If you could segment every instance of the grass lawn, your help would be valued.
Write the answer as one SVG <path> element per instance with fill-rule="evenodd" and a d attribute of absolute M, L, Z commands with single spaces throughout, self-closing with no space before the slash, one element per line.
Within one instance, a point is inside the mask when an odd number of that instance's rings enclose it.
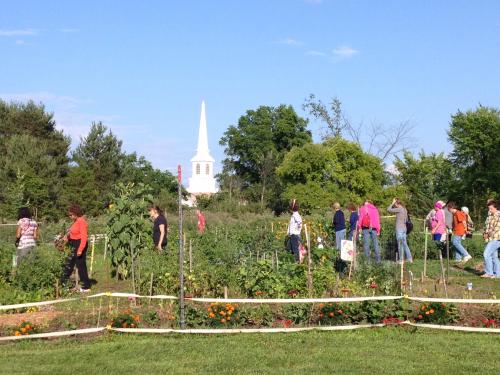
<path fill-rule="evenodd" d="M 500 374 L 500 336 L 492 334 L 471 334 L 400 328 L 384 328 L 344 332 L 315 332 L 280 334 L 247 334 L 206 336 L 198 335 L 129 335 L 111 334 L 90 338 L 66 339 L 50 341 L 24 341 L 2 345 L 0 352 L 0 374 L 6 374 L 126 374 L 179 373 L 185 374 L 216 373 L 248 373 L 252 374 L 277 373 L 402 374 Z"/>

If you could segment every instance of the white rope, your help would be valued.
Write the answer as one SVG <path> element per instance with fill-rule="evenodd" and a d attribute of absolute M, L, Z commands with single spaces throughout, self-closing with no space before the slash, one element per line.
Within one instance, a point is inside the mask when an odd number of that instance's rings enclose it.
<path fill-rule="evenodd" d="M 372 297 L 357 297 L 335 298 L 299 298 L 277 299 L 266 299 L 212 298 L 185 298 L 189 301 L 205 303 L 234 303 L 257 304 L 282 304 L 305 303 L 345 303 L 369 301 L 395 300 L 406 299 L 414 301 L 425 302 L 459 303 L 474 304 L 500 304 L 500 299 L 463 299 L 441 298 L 398 296 L 374 296 Z M 178 297 L 170 295 L 156 295 L 148 296 L 131 293 L 111 292 L 106 292 L 88 296 L 83 296 L 72 298 L 8 305 L 0 305 L 0 310 L 9 310 L 49 305 L 80 300 L 87 298 L 94 298 L 103 296 L 123 298 L 133 298 L 178 300 Z"/>
<path fill-rule="evenodd" d="M 186 298 L 187 300 L 195 302 L 214 303 L 239 303 L 262 304 L 298 303 L 326 303 L 337 302 L 341 303 L 358 302 L 366 301 L 385 300 L 396 300 L 404 298 L 403 296 L 374 296 L 372 297 L 357 297 L 335 298 L 300 298 L 278 299 L 247 299 L 229 298 L 225 299 L 217 298 Z"/>
<path fill-rule="evenodd" d="M 60 337 L 84 334 L 98 333 L 106 330 L 124 333 L 145 333 L 166 334 L 170 333 L 187 334 L 225 334 L 248 333 L 289 333 L 309 331 L 340 331 L 383 327 L 387 324 L 378 324 L 346 325 L 334 326 L 322 326 L 289 328 L 246 328 L 216 329 L 186 329 L 136 328 L 122 328 L 102 327 L 65 331 L 15 336 L 0 337 L 0 341 L 7 341 L 27 339 Z M 500 328 L 467 327 L 463 326 L 452 326 L 431 324 L 413 323 L 409 321 L 405 321 L 394 325 L 407 325 L 419 328 L 446 330 L 465 332 L 488 333 L 500 333 Z"/>
<path fill-rule="evenodd" d="M 12 336 L 0 337 L 0 341 L 22 340 L 23 339 L 47 338 L 49 338 L 85 334 L 96 333 L 104 331 L 107 328 L 101 327 L 97 328 L 92 328 L 64 331 L 46 333 L 34 334 L 16 336 Z"/>

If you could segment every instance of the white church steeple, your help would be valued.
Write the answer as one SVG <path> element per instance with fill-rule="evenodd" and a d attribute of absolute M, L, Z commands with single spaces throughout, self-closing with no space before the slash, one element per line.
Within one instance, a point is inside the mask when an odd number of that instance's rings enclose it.
<path fill-rule="evenodd" d="M 205 102 L 202 100 L 201 109 L 200 122 L 198 136 L 198 145 L 196 155 L 191 160 L 192 174 L 189 180 L 188 192 L 195 195 L 200 194 L 212 194 L 217 192 L 216 181 L 215 182 L 213 167 L 215 160 L 210 154 L 208 144 L 208 135 L 205 110 Z"/>

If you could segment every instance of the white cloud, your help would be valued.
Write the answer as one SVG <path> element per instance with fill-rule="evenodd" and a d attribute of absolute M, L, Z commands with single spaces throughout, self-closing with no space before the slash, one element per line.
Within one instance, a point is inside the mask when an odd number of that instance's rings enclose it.
<path fill-rule="evenodd" d="M 60 32 L 65 33 L 74 33 L 79 32 L 79 29 L 75 28 L 63 28 L 59 29 Z"/>
<path fill-rule="evenodd" d="M 310 4 L 319 5 L 323 3 L 323 0 L 304 0 L 306 4 L 307 3 Z"/>
<path fill-rule="evenodd" d="M 328 55 L 325 53 L 320 51 L 314 50 L 309 50 L 311 51 L 307 51 L 305 54 L 309 56 L 314 56 L 325 57 Z"/>
<path fill-rule="evenodd" d="M 38 31 L 34 29 L 30 28 L 25 28 L 27 29 L 7 29 L 9 30 L 4 29 L 0 29 L 0 36 L 8 37 L 19 36 L 34 36 L 38 34 Z"/>
<path fill-rule="evenodd" d="M 29 43 L 25 42 L 27 41 L 21 40 L 16 40 L 15 43 L 17 45 L 29 45 Z"/>
<path fill-rule="evenodd" d="M 302 42 L 290 37 L 277 41 L 278 44 L 282 44 L 292 46 L 298 46 L 303 45 L 303 42 Z"/>
<path fill-rule="evenodd" d="M 354 56 L 360 53 L 360 51 L 348 46 L 343 45 L 338 47 L 333 50 L 333 54 L 338 57 L 341 58 L 349 58 Z"/>

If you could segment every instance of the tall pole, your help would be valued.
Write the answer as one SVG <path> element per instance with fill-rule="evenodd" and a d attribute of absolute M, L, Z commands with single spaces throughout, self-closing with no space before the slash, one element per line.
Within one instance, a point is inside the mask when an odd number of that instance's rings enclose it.
<path fill-rule="evenodd" d="M 180 290 L 179 302 L 180 314 L 180 327 L 185 329 L 185 311 L 184 288 L 184 256 L 183 233 L 183 223 L 182 200 L 182 170 L 181 165 L 178 165 L 178 194 L 179 214 L 178 212 L 179 220 L 179 268 Z"/>

